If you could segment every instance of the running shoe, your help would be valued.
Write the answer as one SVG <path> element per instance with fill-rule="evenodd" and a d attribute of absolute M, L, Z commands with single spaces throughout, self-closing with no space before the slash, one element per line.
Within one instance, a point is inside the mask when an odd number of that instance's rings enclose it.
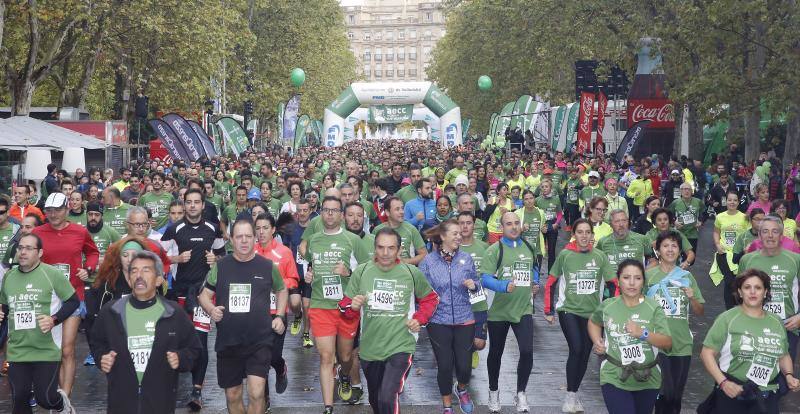
<path fill-rule="evenodd" d="M 478 351 L 473 351 L 472 356 L 471 365 L 473 369 L 477 369 L 478 368 L 480 359 Z"/>
<path fill-rule="evenodd" d="M 278 394 L 282 394 L 287 389 L 288 383 L 288 367 L 285 363 L 283 372 L 279 374 L 276 374 L 276 378 L 275 389 Z"/>
<path fill-rule="evenodd" d="M 488 408 L 491 413 L 499 413 L 501 409 L 499 398 L 499 391 L 493 391 L 489 390 L 489 399 L 487 404 Z"/>
<path fill-rule="evenodd" d="M 562 412 L 567 413 L 572 413 L 576 412 L 575 407 L 576 393 L 572 392 L 567 392 L 562 407 Z"/>
<path fill-rule="evenodd" d="M 302 315 L 297 315 L 294 319 L 291 324 L 290 331 L 291 335 L 297 335 L 300 331 L 302 319 Z"/>
<path fill-rule="evenodd" d="M 582 412 L 586 411 L 585 410 L 582 404 L 582 403 L 578 397 L 577 393 L 575 393 L 574 396 L 574 403 L 573 408 L 575 413 Z"/>
<path fill-rule="evenodd" d="M 349 401 L 352 397 L 352 387 L 350 381 L 350 377 L 346 375 L 341 375 L 340 373 L 340 378 L 337 391 L 339 396 L 342 401 Z"/>
<path fill-rule="evenodd" d="M 63 403 L 63 408 L 61 413 L 70 414 L 76 414 L 77 412 L 72 405 L 70 400 L 66 392 L 59 388 L 57 391 L 59 395 L 61 395 Z M 32 407 L 36 405 L 34 398 Z"/>
<path fill-rule="evenodd" d="M 363 390 L 361 386 L 352 386 L 352 397 L 346 402 L 350 405 L 357 405 L 362 403 L 363 394 L 364 394 Z"/>
<path fill-rule="evenodd" d="M 524 392 L 518 392 L 514 400 L 516 407 L 516 411 L 519 413 L 525 413 L 529 412 L 529 407 L 527 401 L 526 396 Z"/>
<path fill-rule="evenodd" d="M 303 347 L 308 348 L 314 347 L 313 346 L 314 344 L 310 337 L 310 334 L 308 333 L 304 333 L 302 337 L 303 345 Z"/>
<path fill-rule="evenodd" d="M 187 406 L 192 412 L 196 412 L 201 410 L 203 406 L 203 402 L 202 393 L 201 389 L 194 387 L 190 394 L 189 399 Z"/>
<path fill-rule="evenodd" d="M 88 354 L 85 360 L 84 361 L 84 366 L 92 366 L 96 365 L 92 354 Z"/>
<path fill-rule="evenodd" d="M 331 406 L 325 406 L 323 413 L 324 414 L 332 414 L 333 412 L 333 407 Z"/>
<path fill-rule="evenodd" d="M 472 401 L 469 393 L 467 389 L 461 390 L 456 385 L 456 394 L 459 400 L 459 407 L 462 413 L 467 414 L 471 414 L 474 410 L 474 405 Z"/>
<path fill-rule="evenodd" d="M 29 406 L 32 407 L 36 407 L 38 404 L 33 391 L 31 391 L 29 398 Z M 61 391 L 60 389 L 57 391 Z M 66 408 L 66 405 L 65 406 Z"/>

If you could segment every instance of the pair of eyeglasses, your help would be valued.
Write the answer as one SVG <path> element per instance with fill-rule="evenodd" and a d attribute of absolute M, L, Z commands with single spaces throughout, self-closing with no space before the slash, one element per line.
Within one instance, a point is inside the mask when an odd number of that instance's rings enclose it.
<path fill-rule="evenodd" d="M 341 210 L 339 209 L 334 209 L 324 208 L 320 210 L 323 212 L 321 213 L 330 214 L 335 214 L 341 212 Z"/>
<path fill-rule="evenodd" d="M 149 223 L 137 223 L 127 222 L 127 223 L 135 228 L 139 228 L 141 229 L 145 228 L 149 226 Z"/>

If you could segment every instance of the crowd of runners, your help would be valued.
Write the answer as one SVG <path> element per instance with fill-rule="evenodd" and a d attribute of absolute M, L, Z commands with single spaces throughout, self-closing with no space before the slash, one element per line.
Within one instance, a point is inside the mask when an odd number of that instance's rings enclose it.
<path fill-rule="evenodd" d="M 191 163 L 146 160 L 118 170 L 62 171 L 51 165 L 41 186 L 19 182 L 0 202 L 0 301 L 5 360 L 2 370 L 12 388 L 13 413 L 31 413 L 33 406 L 74 413 L 70 399 L 79 360 L 107 374 L 108 413 L 167 413 L 176 410 L 178 375 L 190 372 L 193 386 L 187 404 L 192 411 L 201 411 L 210 351 L 216 353 L 217 385 L 224 389 L 228 413 L 265 413 L 293 379 L 282 356 L 286 336 L 299 336 L 302 346 L 317 349 L 323 413 L 332 413 L 337 399 L 346 404 L 361 404 L 365 394 L 374 414 L 400 413 L 400 398 L 418 347 L 432 346 L 443 413 L 474 413 L 478 404 L 500 412 L 500 393 L 513 393 L 516 412 L 530 411 L 526 394 L 534 360 L 534 299 L 543 305 L 542 319 L 560 326 L 568 352 L 563 412 L 584 412 L 579 392 L 593 351 L 603 359 L 598 379 L 609 413 L 679 413 L 692 357 L 691 317 L 704 314 L 704 296 L 723 295 L 727 308 L 698 339 L 702 342 L 701 362 L 716 387 L 698 409 L 705 413 L 777 413 L 781 397 L 800 388 L 794 369 L 800 328 L 800 260 L 797 225 L 800 162 L 788 166 L 765 152 L 756 163 L 744 164 L 735 145 L 707 166 L 696 160 L 627 156 L 620 164 L 610 157 L 483 148 L 473 142 L 450 150 L 428 141 L 357 141 L 338 148 L 301 148 L 293 154 L 280 148 Z M 479 351 L 487 347 L 488 384 L 471 384 L 472 370 L 479 366 Z M 700 249 L 715 252 L 710 274 L 691 273 Z M 503 361 L 508 371 L 516 361 L 516 389 L 500 389 L 498 381 Z M 517 361 L 503 360 L 510 329 L 519 349 Z M 713 224 L 713 246 L 697 244 L 703 223 Z M 469 389 L 488 386 L 488 401 L 473 401 Z M 76 342 L 82 331 L 91 354 L 76 355 Z M 696 280 L 709 277 L 718 290 L 702 292 Z M 430 345 L 417 340 L 419 331 L 426 330 Z M 275 371 L 275 384 L 268 384 L 270 367 Z M 211 351 L 208 333 L 217 330 Z"/>

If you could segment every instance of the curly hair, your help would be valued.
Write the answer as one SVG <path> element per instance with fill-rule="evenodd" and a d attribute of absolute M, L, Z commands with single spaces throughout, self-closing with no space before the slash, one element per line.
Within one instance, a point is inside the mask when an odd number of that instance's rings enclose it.
<path fill-rule="evenodd" d="M 115 286 L 119 275 L 123 272 L 121 258 L 122 248 L 127 242 L 132 241 L 137 243 L 141 246 L 143 250 L 150 250 L 149 244 L 147 240 L 141 237 L 129 235 L 114 243 L 109 246 L 104 257 L 103 262 L 98 270 L 98 274 L 92 286 L 98 288 L 107 283 L 110 286 Z"/>

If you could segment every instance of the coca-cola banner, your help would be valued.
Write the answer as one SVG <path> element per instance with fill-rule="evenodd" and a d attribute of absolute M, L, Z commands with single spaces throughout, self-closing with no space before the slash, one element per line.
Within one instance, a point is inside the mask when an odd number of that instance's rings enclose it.
<path fill-rule="evenodd" d="M 669 129 L 675 127 L 675 123 L 674 106 L 672 101 L 668 99 L 629 99 L 627 105 L 627 120 L 629 128 L 636 123 L 645 120 L 649 120 L 653 122 L 647 128 L 656 129 Z"/>
<path fill-rule="evenodd" d="M 586 153 L 590 149 L 591 141 L 592 125 L 595 94 L 590 92 L 582 92 L 581 94 L 577 135 L 576 146 L 576 152 L 581 155 Z"/>
<path fill-rule="evenodd" d="M 603 132 L 605 125 L 605 116 L 607 105 L 607 98 L 605 94 L 601 90 L 598 94 L 597 128 L 596 136 L 595 149 L 595 154 L 601 155 L 604 153 L 603 142 Z"/>

